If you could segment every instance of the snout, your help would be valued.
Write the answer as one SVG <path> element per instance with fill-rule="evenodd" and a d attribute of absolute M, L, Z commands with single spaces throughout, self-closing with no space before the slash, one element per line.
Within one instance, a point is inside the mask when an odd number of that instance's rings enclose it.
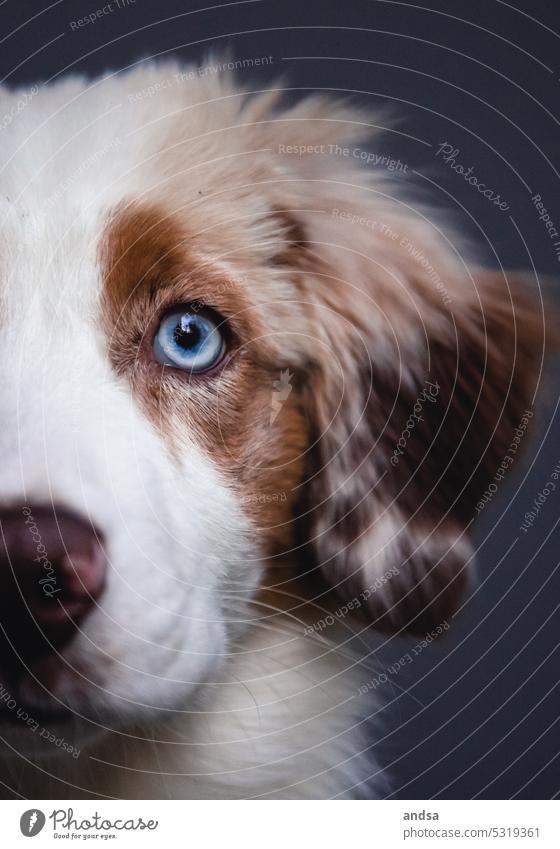
<path fill-rule="evenodd" d="M 94 606 L 103 589 L 107 568 L 101 536 L 89 522 L 55 506 L 19 506 L 0 509 L 0 678 L 15 682 L 34 662 L 58 653 L 71 639 Z"/>

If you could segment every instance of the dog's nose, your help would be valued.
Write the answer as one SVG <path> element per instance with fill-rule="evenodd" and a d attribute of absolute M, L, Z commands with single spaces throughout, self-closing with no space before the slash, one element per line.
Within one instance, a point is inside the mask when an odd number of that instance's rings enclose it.
<path fill-rule="evenodd" d="M 0 632 L 11 646 L 0 651 L 0 666 L 5 667 L 6 649 L 14 663 L 27 665 L 35 660 L 58 650 L 69 640 L 100 596 L 106 576 L 106 563 L 100 536 L 90 524 L 65 510 L 41 507 L 25 506 L 0 510 Z"/>

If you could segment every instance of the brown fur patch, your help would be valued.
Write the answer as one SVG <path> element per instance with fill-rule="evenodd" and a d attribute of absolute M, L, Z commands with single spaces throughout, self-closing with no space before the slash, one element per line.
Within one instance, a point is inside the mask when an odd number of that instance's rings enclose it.
<path fill-rule="evenodd" d="M 102 305 L 111 361 L 119 374 L 127 377 L 142 408 L 156 426 L 172 451 L 179 451 L 183 440 L 193 439 L 206 452 L 238 494 L 242 506 L 271 550 L 289 546 L 291 535 L 291 511 L 301 476 L 302 458 L 307 442 L 305 421 L 295 391 L 280 404 L 273 421 L 271 415 L 276 383 L 281 377 L 283 363 L 263 315 L 238 281 L 225 275 L 220 266 L 196 255 L 178 216 L 170 216 L 163 208 L 133 204 L 116 211 L 108 224 L 101 251 L 104 284 Z M 211 308 L 224 317 L 229 350 L 221 367 L 208 374 L 190 375 L 154 362 L 151 353 L 153 337 L 163 313 L 175 304 L 193 304 L 194 309 Z"/>

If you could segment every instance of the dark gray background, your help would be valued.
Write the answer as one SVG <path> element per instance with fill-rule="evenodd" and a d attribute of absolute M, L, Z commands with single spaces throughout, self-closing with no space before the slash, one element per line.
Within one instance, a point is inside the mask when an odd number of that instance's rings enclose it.
<path fill-rule="evenodd" d="M 5 0 L 0 5 L 0 77 L 11 84 L 25 84 L 76 71 L 91 73 L 124 67 L 144 57 L 171 54 L 199 62 L 206 50 L 230 47 L 235 58 L 273 55 L 273 65 L 239 74 L 248 87 L 263 88 L 279 73 L 293 89 L 319 88 L 351 93 L 372 108 L 390 103 L 406 120 L 381 140 L 378 151 L 401 159 L 411 169 L 420 168 L 429 176 L 431 198 L 449 212 L 495 264 L 535 269 L 553 276 L 547 285 L 553 289 L 560 265 L 530 199 L 538 191 L 554 220 L 560 226 L 559 177 L 560 7 L 549 0 L 527 0 L 513 4 L 494 0 L 424 0 L 423 4 L 385 1 L 259 0 L 221 5 L 202 0 L 198 4 L 176 0 L 138 0 L 73 33 L 69 22 L 104 6 L 106 0 L 35 2 Z M 549 497 L 530 531 L 524 535 L 518 528 L 560 458 L 560 442 L 554 414 L 558 391 L 553 368 L 529 454 L 518 463 L 478 522 L 478 584 L 446 641 L 426 649 L 386 687 L 385 736 L 379 745 L 381 760 L 393 766 L 397 795 L 403 798 L 455 797 L 548 798 L 560 792 L 560 659 L 558 650 L 560 589 L 558 512 L 560 491 Z M 510 203 L 509 213 L 500 212 L 433 155 L 444 140 L 460 149 L 460 160 Z M 399 659 L 415 640 L 391 639 L 380 651 L 379 668 Z"/>

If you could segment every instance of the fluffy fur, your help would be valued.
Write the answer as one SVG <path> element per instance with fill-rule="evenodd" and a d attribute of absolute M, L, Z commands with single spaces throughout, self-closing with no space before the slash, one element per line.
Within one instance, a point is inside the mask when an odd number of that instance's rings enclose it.
<path fill-rule="evenodd" d="M 371 797 L 385 794 L 386 780 L 373 755 L 369 719 L 378 706 L 359 690 L 374 674 L 372 627 L 423 632 L 446 621 L 459 600 L 471 552 L 467 534 L 476 500 L 491 479 L 538 384 L 543 331 L 540 314 L 522 288 L 503 274 L 467 269 L 447 236 L 355 158 L 315 152 L 334 143 L 348 148 L 372 137 L 368 116 L 356 108 L 318 95 L 284 106 L 280 91 L 248 96 L 225 74 L 181 81 L 179 65 L 147 65 L 92 82 L 72 77 L 42 88 L 2 134 L 0 178 L 0 292 L 2 505 L 52 503 L 86 516 L 103 534 L 111 569 L 104 597 L 63 654 L 31 668 L 14 698 L 31 714 L 45 705 L 69 707 L 74 721 L 53 729 L 82 748 L 78 759 L 63 755 L 24 728 L 3 726 L 2 780 L 6 793 L 43 797 Z M 232 355 L 217 375 L 190 379 L 154 364 L 149 349 L 160 315 L 173 304 L 194 302 L 217 310 L 230 327 Z M 323 633 L 312 624 L 354 600 L 362 620 L 337 616 Z M 21 93 L 1 90 L 0 105 L 8 114 Z"/>

